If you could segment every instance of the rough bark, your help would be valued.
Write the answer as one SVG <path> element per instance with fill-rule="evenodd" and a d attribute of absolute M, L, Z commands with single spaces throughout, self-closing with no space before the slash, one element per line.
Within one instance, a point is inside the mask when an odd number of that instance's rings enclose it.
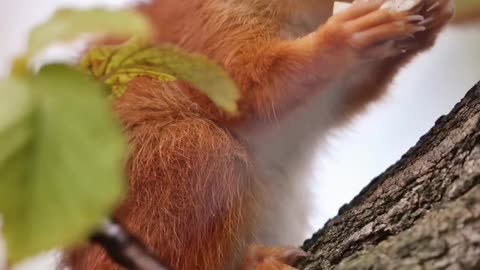
<path fill-rule="evenodd" d="M 332 219 L 309 240 L 304 243 L 304 249 L 313 255 L 300 264 L 300 269 L 343 269 L 453 269 L 480 269 L 480 82 L 466 96 L 447 116 L 442 116 L 428 133 L 395 164 L 374 180 L 351 202 L 340 209 L 338 216 Z"/>

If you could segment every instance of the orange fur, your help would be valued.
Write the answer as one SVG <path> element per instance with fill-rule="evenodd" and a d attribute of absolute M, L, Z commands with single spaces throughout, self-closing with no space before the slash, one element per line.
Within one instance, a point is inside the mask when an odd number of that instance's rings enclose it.
<path fill-rule="evenodd" d="M 236 239 L 243 229 L 250 221 L 246 212 L 254 212 L 253 186 L 247 152 L 245 148 L 235 140 L 229 131 L 218 126 L 204 115 L 200 109 L 191 106 L 192 102 L 176 84 L 164 84 L 145 78 L 139 78 L 130 85 L 136 91 L 130 91 L 117 103 L 116 110 L 124 121 L 132 148 L 132 157 L 129 163 L 129 174 L 131 179 L 129 199 L 117 215 L 131 231 L 141 236 L 147 246 L 155 250 L 164 250 L 160 257 L 176 269 L 192 269 L 192 266 L 209 266 L 213 269 L 222 269 L 226 263 L 238 260 L 232 250 L 241 249 L 244 244 Z M 116 269 L 99 250 L 76 253 L 71 260 L 81 257 L 87 264 L 79 264 L 76 269 Z"/>
<path fill-rule="evenodd" d="M 115 109 L 122 120 L 131 145 L 131 157 L 127 167 L 130 180 L 130 191 L 128 199 L 116 214 L 125 225 L 176 270 L 236 269 L 250 244 L 255 242 L 255 229 L 263 211 L 257 169 L 258 160 L 251 154 L 255 151 L 248 142 L 250 138 L 266 129 L 271 130 L 293 111 L 304 106 L 312 96 L 324 94 L 335 83 L 337 88 L 347 89 L 335 109 L 339 116 L 332 120 L 336 123 L 344 122 L 384 93 L 387 85 L 400 68 L 415 55 L 431 46 L 444 22 L 428 31 L 416 35 L 417 41 L 411 52 L 373 62 L 366 60 L 367 48 L 354 48 L 346 41 L 355 34 L 348 31 L 338 17 L 334 17 L 312 35 L 305 35 L 315 30 L 331 9 L 331 1 L 297 0 L 163 0 L 140 6 L 140 10 L 150 18 L 158 31 L 156 41 L 175 44 L 191 52 L 204 54 L 224 67 L 239 85 L 242 93 L 239 116 L 233 117 L 218 110 L 206 97 L 183 83 L 163 83 L 147 78 L 136 78 L 129 86 L 127 93 L 115 103 Z M 101 270 L 118 269 L 98 247 L 85 247 L 69 254 L 66 261 L 75 270 Z M 260 249 L 258 257 L 247 256 L 242 269 L 272 270 L 291 269 L 282 258 L 278 249 Z M 308 13 L 319 14 L 311 20 L 302 21 L 302 15 Z M 253 258 L 260 258 L 261 262 L 257 265 Z M 364 76 L 357 76 L 357 72 L 365 72 Z"/>

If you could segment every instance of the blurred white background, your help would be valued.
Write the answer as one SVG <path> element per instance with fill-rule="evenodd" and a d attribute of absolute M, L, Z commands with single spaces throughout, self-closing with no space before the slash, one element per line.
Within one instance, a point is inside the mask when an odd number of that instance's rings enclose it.
<path fill-rule="evenodd" d="M 372 179 L 393 163 L 428 130 L 439 116 L 448 112 L 467 90 L 480 80 L 480 24 L 475 25 L 450 27 L 441 37 L 435 48 L 419 57 L 398 75 L 389 94 L 382 102 L 375 105 L 364 115 L 346 129 L 339 131 L 332 137 L 327 152 L 319 153 L 313 177 L 315 181 L 312 189 L 316 198 L 316 212 L 312 219 L 313 228 L 319 228 L 329 218 L 334 216 L 340 206 L 350 200 Z M 9 60 L 24 49 L 28 32 L 31 27 L 49 17 L 57 8 L 68 6 L 82 7 L 103 6 L 120 7 L 132 2 L 128 0 L 20 0 L 13 1 L 0 0 L 0 37 L 2 41 L 0 48 L 0 77 L 7 75 Z M 15 270 L 54 270 L 54 256 L 48 256 L 34 262 L 20 266 Z M 3 256 L 0 243 L 0 269 Z"/>

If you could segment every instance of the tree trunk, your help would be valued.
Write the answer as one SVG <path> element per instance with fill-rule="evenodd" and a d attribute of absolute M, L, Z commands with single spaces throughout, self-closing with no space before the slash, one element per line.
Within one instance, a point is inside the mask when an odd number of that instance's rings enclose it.
<path fill-rule="evenodd" d="M 466 96 L 447 116 L 442 116 L 428 133 L 395 164 L 374 180 L 351 202 L 340 209 L 338 216 L 332 219 L 309 240 L 304 243 L 304 248 L 313 255 L 299 264 L 301 269 L 320 269 L 324 270 L 337 269 L 345 270 L 350 269 L 403 269 L 407 270 L 426 269 L 453 269 L 476 270 L 480 269 L 480 82 Z"/>

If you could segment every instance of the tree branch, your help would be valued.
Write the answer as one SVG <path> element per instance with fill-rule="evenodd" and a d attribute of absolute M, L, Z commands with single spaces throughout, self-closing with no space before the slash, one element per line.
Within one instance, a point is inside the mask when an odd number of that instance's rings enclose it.
<path fill-rule="evenodd" d="M 473 269 L 480 269 L 480 83 L 466 94 L 466 97 L 446 116 L 442 116 L 428 133 L 394 165 L 381 175 L 373 180 L 353 201 L 340 209 L 338 216 L 332 219 L 309 240 L 304 243 L 304 249 L 314 255 L 301 263 L 301 269 Z"/>

